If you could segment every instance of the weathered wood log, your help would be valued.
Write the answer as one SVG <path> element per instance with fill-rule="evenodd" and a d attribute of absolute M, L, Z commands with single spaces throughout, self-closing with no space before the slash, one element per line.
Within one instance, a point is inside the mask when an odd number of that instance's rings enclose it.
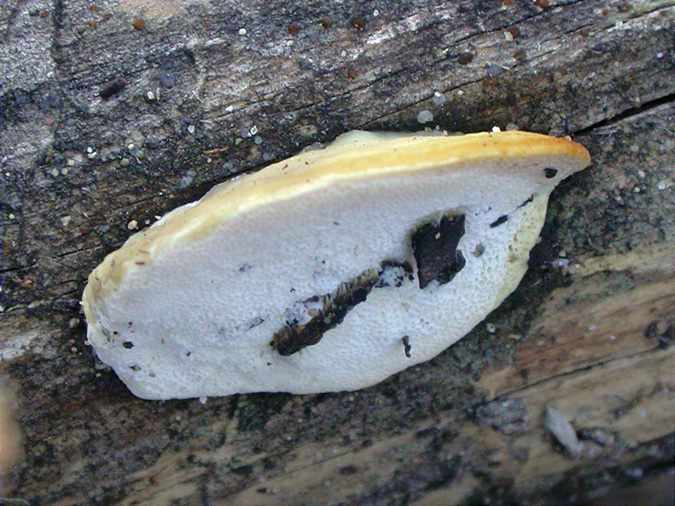
<path fill-rule="evenodd" d="M 0 366 L 17 394 L 26 455 L 4 480 L 4 495 L 34 504 L 120 503 L 125 504 L 457 504 L 463 502 L 570 504 L 643 479 L 646 489 L 671 485 L 675 427 L 673 320 L 675 314 L 674 55 L 675 3 L 668 1 L 607 0 L 318 2 L 284 1 L 217 2 L 138 0 L 87 2 L 80 0 L 11 0 L 0 5 L 0 234 L 2 238 L 0 312 Z M 177 205 L 200 197 L 211 185 L 355 128 L 413 130 L 427 127 L 469 132 L 514 124 L 522 129 L 572 135 L 592 152 L 594 167 L 566 181 L 553 195 L 540 247 L 532 255 L 532 268 L 517 291 L 484 324 L 439 357 L 361 392 L 307 396 L 249 395 L 199 401 L 147 402 L 134 398 L 110 370 L 102 369 L 85 343 L 79 299 L 88 272 L 131 233 Z M 573 427 L 583 450 L 575 459 L 544 427 L 545 408 L 554 406 Z"/>

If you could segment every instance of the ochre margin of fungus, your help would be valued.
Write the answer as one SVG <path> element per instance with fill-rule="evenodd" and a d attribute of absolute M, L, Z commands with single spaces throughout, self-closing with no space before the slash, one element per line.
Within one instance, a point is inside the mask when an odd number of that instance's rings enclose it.
<path fill-rule="evenodd" d="M 207 235 L 220 224 L 247 210 L 273 202 L 291 198 L 346 180 L 358 180 L 407 173 L 411 174 L 432 170 L 452 170 L 487 161 L 525 159 L 529 157 L 564 156 L 580 159 L 586 167 L 590 162 L 590 156 L 585 147 L 568 139 L 517 131 L 457 135 L 456 136 L 396 135 L 377 135 L 366 132 L 352 132 L 324 149 L 305 152 L 268 166 L 256 173 L 236 178 L 214 187 L 195 205 L 169 217 L 162 222 L 131 237 L 123 247 L 109 254 L 90 275 L 83 296 L 83 304 L 89 324 L 95 321 L 89 305 L 119 287 L 128 270 L 145 266 L 162 251 L 177 243 L 183 243 L 196 240 Z"/>

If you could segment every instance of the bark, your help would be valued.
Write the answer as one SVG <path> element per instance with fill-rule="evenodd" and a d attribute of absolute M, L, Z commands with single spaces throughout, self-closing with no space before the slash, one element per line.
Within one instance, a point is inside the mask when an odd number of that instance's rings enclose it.
<path fill-rule="evenodd" d="M 0 367 L 16 393 L 25 455 L 5 479 L 5 496 L 33 504 L 465 504 L 574 504 L 611 492 L 653 497 L 672 486 L 675 425 L 673 318 L 675 314 L 674 57 L 675 4 L 671 1 L 425 0 L 376 2 L 137 0 L 11 0 L 0 5 L 0 210 L 1 260 Z M 516 292 L 476 330 L 434 360 L 398 374 L 381 384 L 359 392 L 303 396 L 259 394 L 196 401 L 148 402 L 134 398 L 112 372 L 101 367 L 84 341 L 84 324 L 78 301 L 89 271 L 133 232 L 174 207 L 199 197 L 212 185 L 354 128 L 412 130 L 428 127 L 467 132 L 511 125 L 527 130 L 571 135 L 590 149 L 594 166 L 564 182 L 553 194 L 541 243 L 533 253 L 530 270 Z M 568 442 L 556 440 L 544 425 L 546 407 L 556 408 L 579 439 L 581 454 L 572 458 Z"/>

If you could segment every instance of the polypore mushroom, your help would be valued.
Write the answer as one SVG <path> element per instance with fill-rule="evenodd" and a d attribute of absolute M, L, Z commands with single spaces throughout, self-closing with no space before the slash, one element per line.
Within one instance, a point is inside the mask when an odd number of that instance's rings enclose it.
<path fill-rule="evenodd" d="M 262 391 L 305 393 L 362 389 L 408 367 L 430 359 L 464 336 L 515 289 L 526 270 L 529 250 L 535 244 L 544 220 L 548 196 L 559 181 L 590 164 L 585 147 L 565 139 L 521 132 L 485 133 L 457 136 L 400 135 L 351 132 L 324 149 L 309 151 L 214 187 L 199 201 L 178 208 L 147 229 L 131 237 L 123 247 L 108 256 L 91 274 L 82 300 L 88 323 L 88 338 L 101 360 L 111 366 L 136 396 L 149 399 L 185 398 Z"/>

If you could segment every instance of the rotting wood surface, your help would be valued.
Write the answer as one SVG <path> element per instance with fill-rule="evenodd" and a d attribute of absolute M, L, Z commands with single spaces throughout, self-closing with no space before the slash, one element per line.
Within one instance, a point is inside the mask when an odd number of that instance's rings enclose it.
<path fill-rule="evenodd" d="M 675 313 L 674 74 L 674 1 L 392 1 L 384 2 L 252 1 L 248 2 L 11 0 L 0 5 L 0 234 L 2 238 L 0 312 L 0 366 L 17 394 L 26 455 L 5 480 L 5 495 L 35 504 L 119 503 L 124 504 L 460 504 L 464 502 L 571 504 L 635 482 L 672 484 L 675 419 L 675 357 L 672 324 Z M 484 324 L 440 356 L 364 391 L 310 396 L 246 395 L 200 401 L 147 402 L 134 398 L 109 370 L 100 369 L 86 345 L 78 301 L 88 272 L 132 233 L 177 205 L 200 197 L 211 185 L 354 128 L 412 130 L 428 127 L 467 132 L 511 124 L 527 130 L 571 135 L 591 150 L 594 166 L 566 181 L 552 196 L 542 242 L 532 256 L 532 268 L 510 298 Z M 542 411 L 555 406 L 575 427 L 586 449 L 578 459 L 569 458 L 544 430 Z"/>

